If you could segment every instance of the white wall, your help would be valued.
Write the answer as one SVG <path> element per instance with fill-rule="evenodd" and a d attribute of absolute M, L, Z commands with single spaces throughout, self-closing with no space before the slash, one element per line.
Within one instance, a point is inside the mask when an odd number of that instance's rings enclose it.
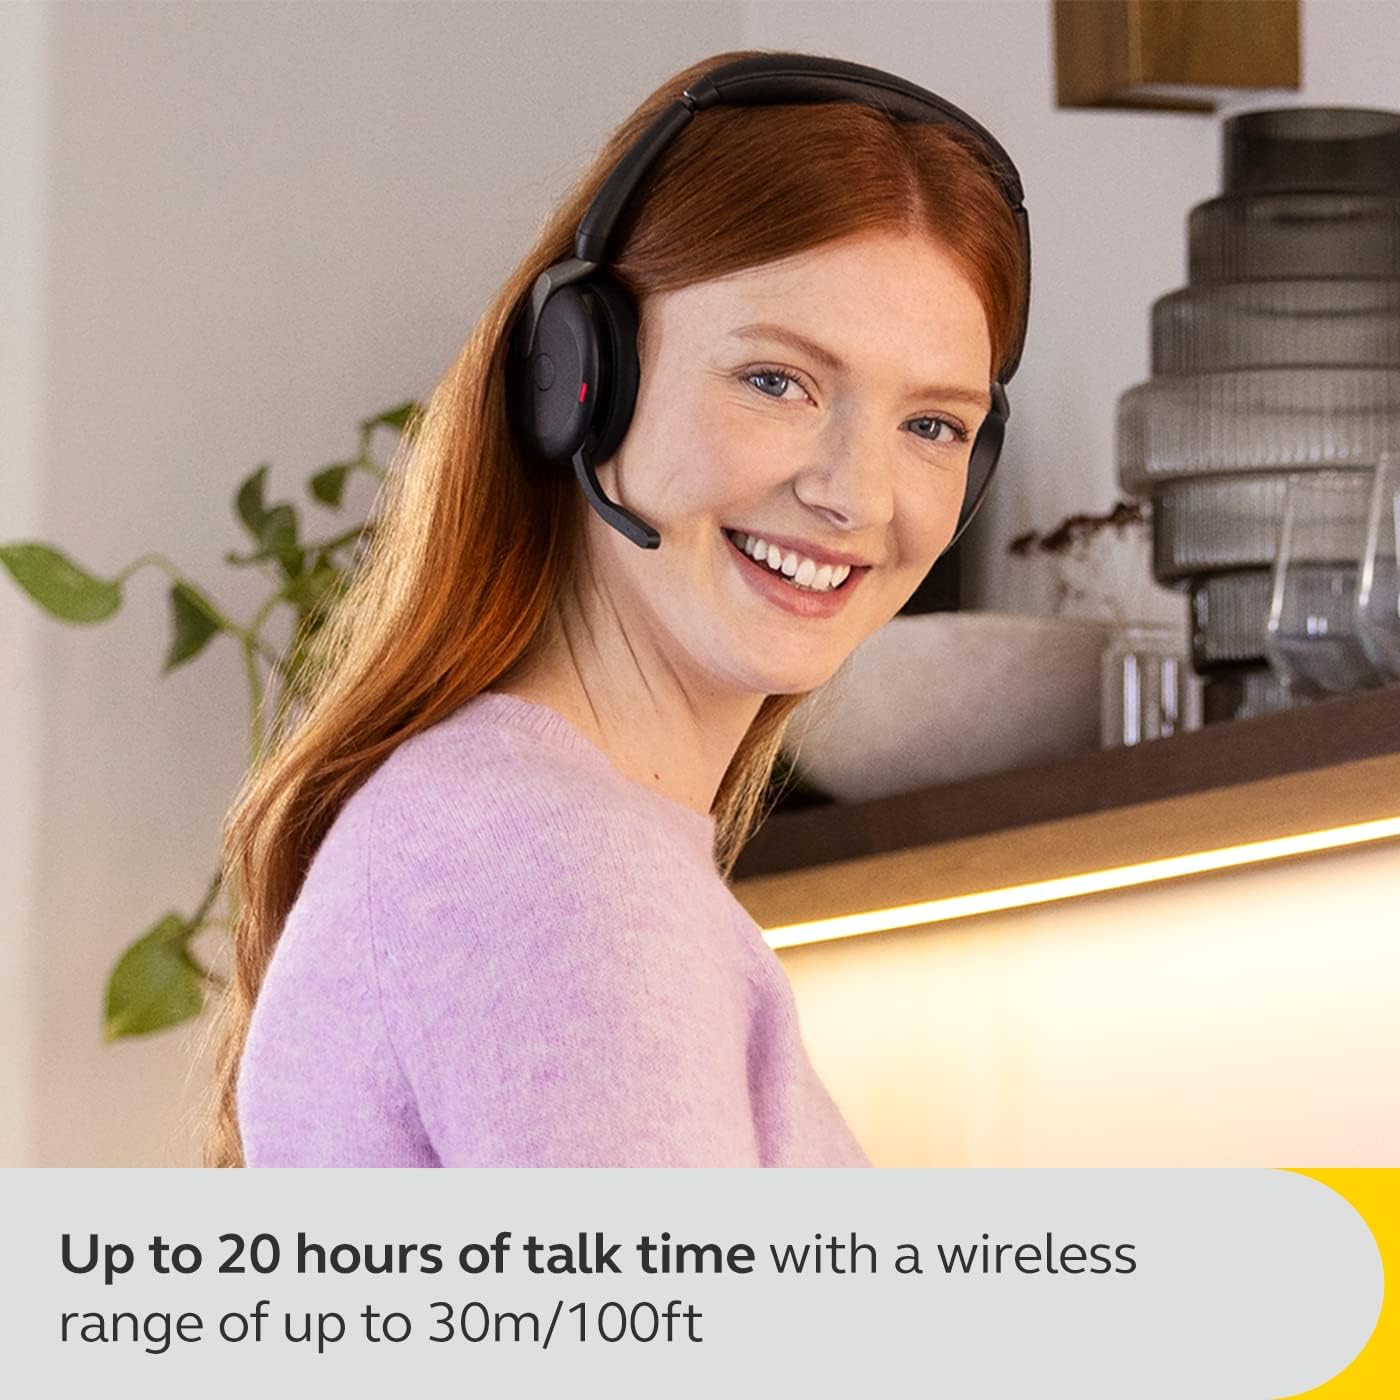
<path fill-rule="evenodd" d="M 229 502 L 236 481 L 269 460 L 276 494 L 301 500 L 304 475 L 353 450 L 355 420 L 431 386 L 549 205 L 607 131 L 662 76 L 706 53 L 746 46 L 812 49 L 890 67 L 951 97 L 995 130 L 1023 172 L 1035 244 L 1036 287 L 1027 357 L 1016 379 L 1005 473 L 980 522 L 973 595 L 983 606 L 1040 609 L 1038 585 L 1003 569 L 993 547 L 1019 531 L 1113 499 L 1113 401 L 1146 373 L 1148 306 L 1183 279 L 1185 213 L 1218 186 L 1217 118 L 1054 110 L 1049 3 L 628 3 L 166 4 L 67 3 L 0 6 L 0 119 L 5 135 L 0 242 L 0 388 L 9 457 L 0 472 L 0 539 L 41 537 L 109 576 L 150 550 L 164 553 L 246 622 L 266 584 L 222 563 L 224 550 L 241 547 Z M 191 911 L 213 870 L 220 822 L 246 763 L 246 700 L 237 650 L 224 638 L 191 666 L 160 678 L 167 629 L 164 575 L 144 568 L 129 581 L 124 611 L 102 627 L 77 629 L 39 618 L 6 578 L 0 579 L 0 718 L 4 1056 L 0 1076 L 0 1162 L 59 1165 L 190 1163 L 194 1136 L 170 1111 L 191 1098 L 188 1034 L 103 1045 L 99 1014 L 107 974 L 118 952 L 169 908 Z M 1400 5 L 1313 1 L 1305 6 L 1305 73 L 1327 99 L 1393 105 Z"/>
<path fill-rule="evenodd" d="M 0 6 L 0 423 L 5 424 L 8 456 L 0 468 L 0 538 L 25 538 L 38 532 L 41 519 L 40 439 L 46 404 L 42 374 L 45 199 L 48 158 L 46 91 L 47 30 L 41 10 L 25 6 Z M 38 618 L 9 595 L 0 597 L 0 1164 L 26 1161 L 36 1130 L 34 1055 L 38 1022 L 33 961 L 39 867 L 38 822 L 40 709 L 48 675 L 43 668 L 43 626 Z"/>

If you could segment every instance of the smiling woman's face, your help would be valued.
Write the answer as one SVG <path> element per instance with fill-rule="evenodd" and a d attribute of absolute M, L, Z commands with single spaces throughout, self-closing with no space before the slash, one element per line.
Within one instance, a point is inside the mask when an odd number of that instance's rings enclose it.
<path fill-rule="evenodd" d="M 621 448 L 598 472 L 606 491 L 660 530 L 660 548 L 642 551 L 588 511 L 588 550 L 593 575 L 622 616 L 693 688 L 765 694 L 805 691 L 824 683 L 857 645 L 900 611 L 949 540 L 960 512 L 972 442 L 989 406 L 990 340 L 984 310 L 972 285 L 937 243 L 881 231 L 844 239 L 783 261 L 652 298 L 641 307 L 644 332 L 640 387 L 632 424 Z M 732 535 L 764 539 L 791 565 L 807 554 L 842 554 L 859 561 L 835 592 L 804 591 L 740 553 Z M 806 566 L 795 577 L 818 587 L 833 577 Z"/>

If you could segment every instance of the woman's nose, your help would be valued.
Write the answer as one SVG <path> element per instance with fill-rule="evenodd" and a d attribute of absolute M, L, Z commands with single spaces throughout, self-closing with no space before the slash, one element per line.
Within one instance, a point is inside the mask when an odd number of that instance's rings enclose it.
<path fill-rule="evenodd" d="M 793 486 L 800 501 L 827 516 L 841 528 L 851 531 L 876 529 L 889 523 L 895 506 L 891 444 L 880 440 L 875 428 L 852 415 L 845 420 L 834 420 L 816 444 L 814 456 L 797 474 Z"/>

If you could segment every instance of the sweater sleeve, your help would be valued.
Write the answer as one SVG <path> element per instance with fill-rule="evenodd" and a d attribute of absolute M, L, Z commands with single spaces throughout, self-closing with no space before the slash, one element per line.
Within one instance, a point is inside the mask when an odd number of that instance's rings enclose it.
<path fill-rule="evenodd" d="M 405 800 L 409 794 L 384 794 L 371 834 L 369 904 L 371 951 L 388 1038 L 433 1147 L 444 1166 L 759 1166 L 747 1068 L 747 983 L 724 920 L 716 918 L 703 869 L 643 812 L 598 810 L 585 796 L 544 790 L 506 795 L 489 785 L 474 801 L 463 797 Z"/>

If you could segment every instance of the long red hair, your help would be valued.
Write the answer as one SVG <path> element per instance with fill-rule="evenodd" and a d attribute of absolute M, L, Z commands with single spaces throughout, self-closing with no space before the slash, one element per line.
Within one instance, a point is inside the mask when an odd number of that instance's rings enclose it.
<path fill-rule="evenodd" d="M 235 887 L 231 974 L 212 1033 L 219 1041 L 204 1150 L 206 1166 L 244 1165 L 236 1113 L 236 1080 L 252 1009 L 288 912 L 323 836 L 348 798 L 403 741 L 447 716 L 507 672 L 537 640 L 571 568 L 582 537 L 583 497 L 570 473 L 528 471 L 507 427 L 503 383 L 510 319 L 541 271 L 572 253 L 575 229 L 602 182 L 637 135 L 697 77 L 724 63 L 765 52 L 749 49 L 707 57 L 665 81 L 618 127 L 499 291 L 403 438 L 388 468 L 371 537 L 344 592 L 318 635 L 294 725 L 278 723 L 259 763 L 248 773 L 225 822 L 222 870 Z M 952 254 L 981 297 L 991 337 L 991 372 L 1005 361 L 1020 330 L 1023 265 L 1014 219 L 974 139 L 949 126 L 898 122 L 860 103 L 713 109 L 697 116 L 667 149 L 616 232 L 611 272 L 632 294 L 645 322 L 646 297 L 788 256 L 840 237 L 880 228 L 931 236 Z M 768 695 L 734 755 L 715 798 L 717 867 L 725 878 L 757 821 L 789 719 L 806 693 Z"/>

